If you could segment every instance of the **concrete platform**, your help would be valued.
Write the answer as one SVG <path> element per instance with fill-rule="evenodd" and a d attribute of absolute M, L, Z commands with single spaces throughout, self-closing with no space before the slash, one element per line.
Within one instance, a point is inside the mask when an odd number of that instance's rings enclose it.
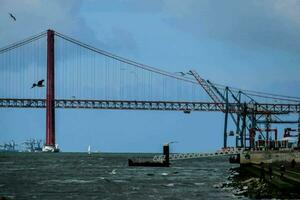
<path fill-rule="evenodd" d="M 293 190 L 297 191 L 300 187 L 300 150 L 295 150 L 288 149 L 284 150 L 279 150 L 257 151 L 245 151 L 240 154 L 240 168 L 242 173 L 248 173 L 265 180 L 280 189 L 287 190 Z M 294 162 L 294 164 L 291 163 Z"/>
<path fill-rule="evenodd" d="M 256 151 L 243 151 L 240 155 L 240 164 L 255 164 L 266 163 L 285 162 L 290 162 L 295 159 L 296 163 L 300 163 L 300 150 L 295 150 L 287 149 L 285 150 L 276 150 Z"/>

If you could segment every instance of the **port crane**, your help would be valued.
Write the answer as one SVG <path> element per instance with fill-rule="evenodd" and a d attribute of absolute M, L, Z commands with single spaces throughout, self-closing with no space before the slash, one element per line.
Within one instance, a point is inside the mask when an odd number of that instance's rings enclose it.
<path fill-rule="evenodd" d="M 224 126 L 224 140 L 223 147 L 227 149 L 227 136 L 236 136 L 236 147 L 241 148 L 253 148 L 255 143 L 255 134 L 257 130 L 262 137 L 263 137 L 265 141 L 269 140 L 270 131 L 275 131 L 271 127 L 271 123 L 290 123 L 298 123 L 298 147 L 300 146 L 299 142 L 300 136 L 300 113 L 298 121 L 284 121 L 280 119 L 277 115 L 281 114 L 285 114 L 284 112 L 280 113 L 271 113 L 263 109 L 258 112 L 254 109 L 260 104 L 250 96 L 242 91 L 233 91 L 227 86 L 221 89 L 225 91 L 222 93 L 218 87 L 214 84 L 208 80 L 203 79 L 195 70 L 190 70 L 187 74 L 193 76 L 199 84 L 206 92 L 213 101 L 225 115 Z M 234 113 L 230 112 L 230 99 L 241 108 L 240 112 Z M 230 131 L 228 135 L 228 121 L 229 115 L 236 126 L 236 132 Z M 242 102 L 242 95 L 248 99 L 249 99 L 249 102 Z M 265 125 L 265 129 L 262 129 L 258 126 L 261 124 Z M 276 141 L 277 139 L 277 128 L 276 130 Z M 266 118 L 262 121 L 261 118 Z M 267 134 L 262 134 L 265 132 Z"/>

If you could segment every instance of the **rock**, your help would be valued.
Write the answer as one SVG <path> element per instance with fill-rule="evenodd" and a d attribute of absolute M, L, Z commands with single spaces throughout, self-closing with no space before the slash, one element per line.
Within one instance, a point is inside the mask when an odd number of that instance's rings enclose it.
<path fill-rule="evenodd" d="M 241 195 L 245 193 L 245 191 L 239 190 L 233 190 L 233 194 L 237 195 Z"/>
<path fill-rule="evenodd" d="M 246 184 L 256 181 L 257 178 L 252 178 L 248 179 L 244 181 L 241 182 L 241 184 Z"/>

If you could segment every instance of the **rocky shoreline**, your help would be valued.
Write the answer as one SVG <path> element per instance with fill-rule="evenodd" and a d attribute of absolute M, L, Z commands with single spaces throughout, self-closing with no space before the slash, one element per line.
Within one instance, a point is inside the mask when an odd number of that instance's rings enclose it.
<path fill-rule="evenodd" d="M 215 185 L 214 186 L 214 187 L 219 188 L 223 190 L 230 190 L 236 196 L 243 196 L 251 198 L 260 199 L 300 199 L 300 192 L 295 191 L 283 190 L 278 188 L 266 181 L 256 177 L 251 176 L 250 174 L 245 174 L 243 171 L 241 174 L 241 169 L 239 168 L 231 168 L 229 177 L 227 177 L 227 181 L 226 182 Z"/>

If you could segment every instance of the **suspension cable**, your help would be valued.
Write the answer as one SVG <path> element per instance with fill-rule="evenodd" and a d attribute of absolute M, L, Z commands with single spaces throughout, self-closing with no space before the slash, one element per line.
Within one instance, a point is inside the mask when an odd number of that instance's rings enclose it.
<path fill-rule="evenodd" d="M 239 92 L 240 91 L 248 94 L 249 95 L 259 97 L 265 98 L 269 98 L 279 100 L 296 101 L 296 102 L 300 101 L 300 97 L 291 96 L 276 94 L 264 92 L 254 91 L 253 90 L 241 89 L 233 87 L 230 87 L 228 88 L 235 92 Z M 217 86 L 218 86 L 219 89 L 222 89 L 226 87 L 225 85 L 218 84 L 216 83 L 212 83 Z M 279 98 L 276 98 L 277 97 Z"/>
<path fill-rule="evenodd" d="M 186 77 L 178 76 L 168 72 L 143 64 L 121 57 L 103 50 L 96 48 L 67 36 L 57 32 L 55 32 L 56 35 L 70 42 L 92 51 L 100 54 L 114 59 L 124 63 L 129 64 L 136 67 L 141 68 L 148 71 L 156 73 L 173 78 L 187 82 L 193 83 L 194 84 L 198 84 L 197 82 L 190 78 Z M 229 87 L 232 91 L 236 92 L 241 91 L 251 96 L 253 96 L 270 99 L 294 102 L 300 102 L 300 97 L 295 97 L 283 95 L 274 94 L 270 93 L 253 91 L 249 90 L 241 89 L 233 87 Z M 213 84 L 219 89 L 224 90 L 226 86 L 220 84 L 214 83 Z"/>
<path fill-rule="evenodd" d="M 72 43 L 100 54 L 111 58 L 130 65 L 152 72 L 156 73 L 173 78 L 194 84 L 198 84 L 196 81 L 188 77 L 184 77 L 176 75 L 166 71 L 156 68 L 143 64 L 121 57 L 100 49 L 96 48 L 67 36 L 57 32 L 54 33 L 61 38 Z M 291 96 L 275 94 L 271 93 L 261 92 L 237 88 L 233 87 L 229 87 L 233 92 L 237 92 L 241 91 L 251 96 L 276 100 L 288 101 L 293 102 L 300 102 L 300 97 Z M 0 49 L 0 54 L 25 45 L 34 41 L 38 40 L 46 35 L 46 31 L 45 31 L 16 43 L 7 46 Z M 219 90 L 224 90 L 226 86 L 221 84 L 213 83 Z"/>
<path fill-rule="evenodd" d="M 36 35 L 23 40 L 12 44 L 7 46 L 0 49 L 0 54 L 2 54 L 3 53 L 11 50 L 25 45 L 32 42 L 37 40 L 45 36 L 46 35 L 46 31 L 45 31 L 43 32 L 42 32 Z"/>
<path fill-rule="evenodd" d="M 192 83 L 197 84 L 197 82 L 193 80 L 183 77 L 174 75 L 174 74 L 156 68 L 130 60 L 116 55 L 100 49 L 96 48 L 84 43 L 57 32 L 54 33 L 57 35 L 57 36 L 70 42 L 92 51 L 111 58 L 130 65 L 149 71 L 159 74 L 167 76 L 173 78 L 188 82 Z"/>

